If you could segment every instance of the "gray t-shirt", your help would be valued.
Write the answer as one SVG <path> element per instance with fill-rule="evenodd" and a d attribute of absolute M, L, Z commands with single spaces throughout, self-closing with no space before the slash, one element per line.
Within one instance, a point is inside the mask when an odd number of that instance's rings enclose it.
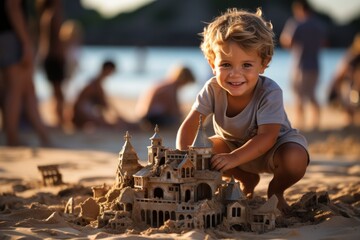
<path fill-rule="evenodd" d="M 299 134 L 297 130 L 292 128 L 284 108 L 282 92 L 281 88 L 272 80 L 264 76 L 260 76 L 252 99 L 245 109 L 237 115 L 233 117 L 226 117 L 227 101 L 227 92 L 219 86 L 215 78 L 208 80 L 197 96 L 196 100 L 191 108 L 206 116 L 213 114 L 213 125 L 215 134 L 228 141 L 236 142 L 239 147 L 257 134 L 258 125 L 269 124 L 280 124 L 281 127 L 278 139 L 278 143 L 292 142 L 296 142 L 307 148 L 307 143 L 304 137 Z"/>

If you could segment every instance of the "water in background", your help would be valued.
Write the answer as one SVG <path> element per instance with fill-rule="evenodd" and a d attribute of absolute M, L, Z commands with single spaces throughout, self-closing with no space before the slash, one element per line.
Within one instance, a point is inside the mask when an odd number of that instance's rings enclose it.
<path fill-rule="evenodd" d="M 69 101 L 73 101 L 77 94 L 89 80 L 99 72 L 102 62 L 107 59 L 112 59 L 117 65 L 117 69 L 116 73 L 107 79 L 104 86 L 109 95 L 135 99 L 144 91 L 155 82 L 162 80 L 173 66 L 177 64 L 183 64 L 192 69 L 197 80 L 196 84 L 184 88 L 181 92 L 180 97 L 180 101 L 190 103 L 194 101 L 196 94 L 200 89 L 206 80 L 208 80 L 212 73 L 199 48 L 195 47 L 176 48 L 160 47 L 139 48 L 133 47 L 83 47 L 80 53 L 79 66 L 66 88 L 66 97 Z M 276 49 L 270 67 L 265 70 L 265 75 L 271 78 L 277 82 L 283 90 L 285 104 L 292 103 L 293 100 L 289 82 L 291 58 L 288 51 L 280 49 Z M 326 98 L 332 74 L 333 74 L 337 65 L 344 53 L 344 49 L 327 49 L 322 52 L 321 59 L 321 75 L 320 84 L 317 90 L 318 97 L 322 104 L 326 103 Z M 37 94 L 40 100 L 47 100 L 51 95 L 51 90 L 42 70 L 37 68 L 35 80 Z"/>

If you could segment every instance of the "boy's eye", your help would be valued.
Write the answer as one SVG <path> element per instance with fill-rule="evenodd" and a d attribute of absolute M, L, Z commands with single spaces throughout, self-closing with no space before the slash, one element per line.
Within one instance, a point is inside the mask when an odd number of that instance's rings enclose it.
<path fill-rule="evenodd" d="M 220 67 L 228 67 L 232 66 L 228 63 L 224 63 L 220 64 Z"/>
<path fill-rule="evenodd" d="M 252 64 L 248 63 L 244 63 L 243 66 L 243 68 L 248 68 L 252 67 Z"/>

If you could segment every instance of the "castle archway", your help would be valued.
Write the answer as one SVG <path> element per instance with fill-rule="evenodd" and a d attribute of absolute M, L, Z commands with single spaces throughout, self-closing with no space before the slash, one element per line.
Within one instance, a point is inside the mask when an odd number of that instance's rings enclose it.
<path fill-rule="evenodd" d="M 185 202 L 188 202 L 191 198 L 191 193 L 189 189 L 185 191 Z"/>
<path fill-rule="evenodd" d="M 212 191 L 210 186 L 206 183 L 200 183 L 196 188 L 196 192 L 195 201 L 200 201 L 206 199 L 207 199 L 211 200 L 212 196 Z"/>
<path fill-rule="evenodd" d="M 164 194 L 162 189 L 160 188 L 155 188 L 154 191 L 154 197 L 157 198 L 161 198 L 159 199 L 163 198 L 163 196 Z"/>

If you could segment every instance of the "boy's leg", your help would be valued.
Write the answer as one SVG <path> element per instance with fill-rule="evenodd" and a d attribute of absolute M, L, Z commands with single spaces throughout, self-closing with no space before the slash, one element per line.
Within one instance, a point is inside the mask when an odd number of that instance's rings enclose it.
<path fill-rule="evenodd" d="M 242 190 L 246 197 L 250 199 L 253 197 L 254 190 L 260 180 L 260 178 L 259 174 L 250 173 L 242 170 L 239 168 L 234 168 L 224 172 L 224 176 L 228 177 L 232 177 L 232 176 L 243 184 L 243 188 Z"/>
<path fill-rule="evenodd" d="M 243 191 L 245 195 L 249 198 L 253 198 L 253 193 L 256 186 L 259 183 L 260 177 L 258 174 L 256 174 L 244 171 L 238 168 L 235 168 L 225 171 L 223 176 L 230 177 L 234 176 L 234 178 L 240 181 L 243 185 Z M 227 144 L 221 139 L 216 137 L 213 137 L 209 139 L 213 142 L 213 153 L 216 154 L 223 153 L 227 153 L 231 152 L 231 150 Z"/>
<path fill-rule="evenodd" d="M 32 76 L 31 74 L 27 75 L 23 75 L 24 98 L 24 107 L 29 120 L 38 136 L 39 136 L 41 143 L 42 146 L 46 146 L 48 147 L 52 145 L 45 125 L 43 122 L 42 118 L 38 109 L 38 104 L 33 81 Z M 24 70 L 24 73 L 28 72 Z"/>
<path fill-rule="evenodd" d="M 274 154 L 274 163 L 275 167 L 274 172 L 274 176 L 269 185 L 268 191 L 268 195 L 269 199 L 274 193 L 276 195 L 279 201 L 278 203 L 278 207 L 282 212 L 286 211 L 289 207 L 284 197 L 284 191 L 291 186 L 300 180 L 304 176 L 308 163 L 308 155 L 305 149 L 300 145 L 296 143 L 285 143 L 278 148 Z"/>

